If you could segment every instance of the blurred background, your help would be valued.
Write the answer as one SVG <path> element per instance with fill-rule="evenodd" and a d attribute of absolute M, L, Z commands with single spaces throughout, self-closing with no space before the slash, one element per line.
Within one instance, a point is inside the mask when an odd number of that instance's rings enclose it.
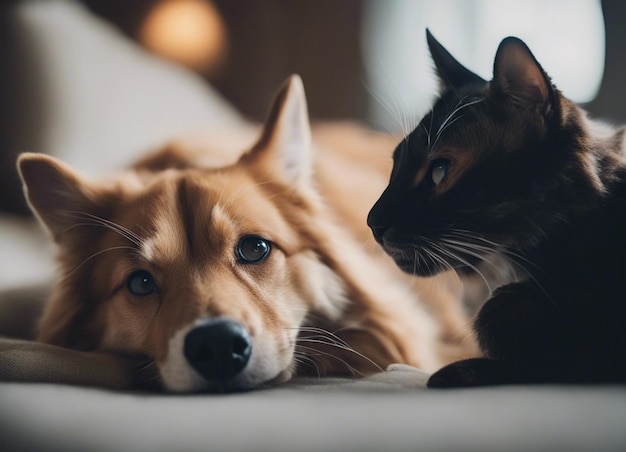
<path fill-rule="evenodd" d="M 290 73 L 299 73 L 303 79 L 313 120 L 357 120 L 372 128 L 396 134 L 406 133 L 429 107 L 438 87 L 425 41 L 426 26 L 463 64 L 489 80 L 494 54 L 500 39 L 512 34 L 524 39 L 558 87 L 569 97 L 585 105 L 592 114 L 615 123 L 626 122 L 626 90 L 622 81 L 626 73 L 626 2 L 616 0 L 302 0 L 5 0 L 0 8 L 0 211 L 24 214 L 26 210 L 15 171 L 15 156 L 25 150 L 54 154 L 90 173 L 121 165 L 147 148 L 193 127 L 234 127 L 246 121 L 262 121 L 276 90 Z"/>

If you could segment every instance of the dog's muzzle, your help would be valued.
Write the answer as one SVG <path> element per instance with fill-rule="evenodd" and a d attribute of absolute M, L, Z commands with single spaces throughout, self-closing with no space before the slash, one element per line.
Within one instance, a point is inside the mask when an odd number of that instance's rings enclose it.
<path fill-rule="evenodd" d="M 205 319 L 200 324 L 189 331 L 185 337 L 184 346 L 184 354 L 190 365 L 201 375 L 209 381 L 218 382 L 225 382 L 236 376 L 244 369 L 250 358 L 252 349 L 252 341 L 246 328 L 234 320 L 224 317 Z"/>

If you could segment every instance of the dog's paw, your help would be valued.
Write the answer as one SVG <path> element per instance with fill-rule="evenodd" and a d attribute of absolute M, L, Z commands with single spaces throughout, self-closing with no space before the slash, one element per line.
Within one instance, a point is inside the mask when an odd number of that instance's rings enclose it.
<path fill-rule="evenodd" d="M 474 358 L 456 362 L 444 367 L 433 374 L 427 382 L 427 386 L 431 388 L 455 388 L 481 386 L 504 384 L 512 382 L 505 371 L 500 361 L 484 358 Z"/>

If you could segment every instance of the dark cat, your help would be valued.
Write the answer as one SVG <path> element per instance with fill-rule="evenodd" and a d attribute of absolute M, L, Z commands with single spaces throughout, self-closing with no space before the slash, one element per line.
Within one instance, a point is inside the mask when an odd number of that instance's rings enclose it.
<path fill-rule="evenodd" d="M 487 82 L 461 65 L 427 32 L 428 43 L 442 86 L 442 95 L 413 132 L 396 147 L 390 183 L 369 214 L 368 222 L 377 240 L 405 272 L 429 276 L 450 268 L 464 275 L 503 257 L 526 271 L 525 279 L 499 287 L 480 309 L 475 320 L 475 330 L 485 357 L 458 362 L 437 371 L 429 381 L 429 386 L 439 387 L 515 383 L 561 382 L 626 382 L 626 162 L 621 154 L 624 131 L 592 122 L 584 111 L 557 90 L 525 44 L 516 38 L 503 39 L 495 56 L 493 81 Z"/>

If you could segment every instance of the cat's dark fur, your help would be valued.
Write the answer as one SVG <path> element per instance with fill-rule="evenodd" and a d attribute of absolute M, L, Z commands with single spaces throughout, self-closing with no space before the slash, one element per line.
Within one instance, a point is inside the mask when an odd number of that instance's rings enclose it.
<path fill-rule="evenodd" d="M 369 213 L 368 223 L 378 241 L 404 271 L 429 276 L 451 267 L 461 274 L 474 271 L 481 265 L 488 265 L 494 255 L 508 259 L 525 270 L 528 277 L 496 289 L 477 314 L 474 327 L 485 357 L 451 364 L 432 375 L 428 386 L 437 387 L 536 382 L 626 382 L 626 164 L 621 152 L 624 132 L 591 121 L 585 112 L 559 92 L 524 43 L 515 37 L 503 40 L 495 56 L 493 81 L 485 81 L 461 65 L 427 31 L 429 47 L 442 85 L 442 94 L 414 131 L 396 147 L 390 184 Z"/>

